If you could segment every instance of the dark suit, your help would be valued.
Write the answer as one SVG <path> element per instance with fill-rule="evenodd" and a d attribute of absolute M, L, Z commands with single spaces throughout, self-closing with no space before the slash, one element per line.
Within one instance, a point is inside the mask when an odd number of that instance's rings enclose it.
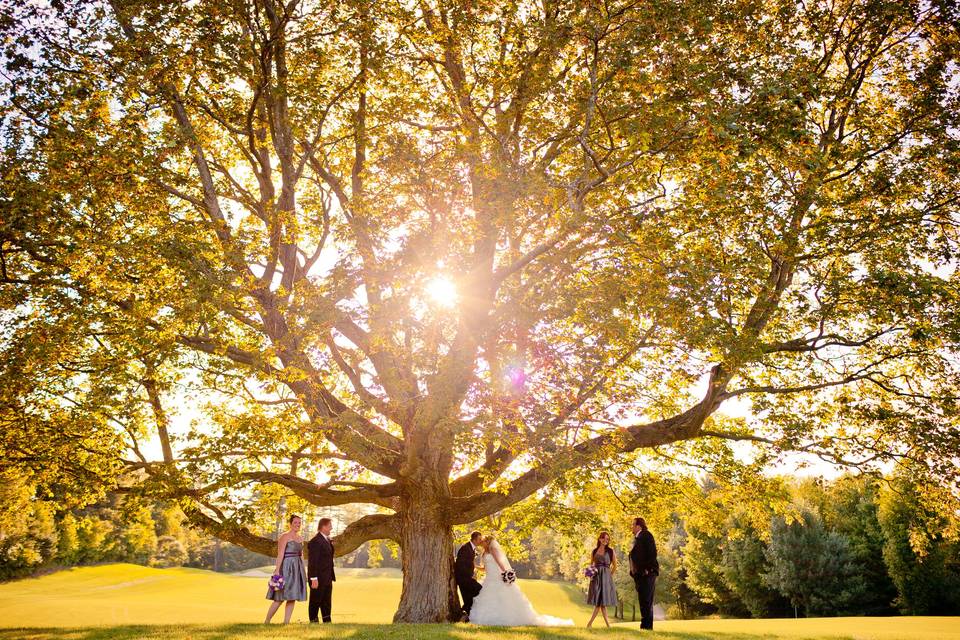
<path fill-rule="evenodd" d="M 457 554 L 455 564 L 455 580 L 460 592 L 463 603 L 463 612 L 469 616 L 473 600 L 481 591 L 481 585 L 475 580 L 475 562 L 476 554 L 473 545 L 469 542 L 460 547 Z"/>
<path fill-rule="evenodd" d="M 635 537 L 634 544 L 629 554 L 632 566 L 632 574 L 638 595 L 639 604 L 641 615 L 641 629 L 653 629 L 653 604 L 656 579 L 659 573 L 656 545 L 653 535 L 649 531 L 643 530 Z"/>
<path fill-rule="evenodd" d="M 310 582 L 310 592 L 308 608 L 308 614 L 310 622 L 318 622 L 318 612 L 322 613 L 322 620 L 326 623 L 331 622 L 332 593 L 333 584 L 336 580 L 334 566 L 334 548 L 332 542 L 329 541 L 319 532 L 307 543 L 308 555 L 308 578 Z M 312 584 L 312 579 L 317 579 L 319 585 L 315 589 Z"/>

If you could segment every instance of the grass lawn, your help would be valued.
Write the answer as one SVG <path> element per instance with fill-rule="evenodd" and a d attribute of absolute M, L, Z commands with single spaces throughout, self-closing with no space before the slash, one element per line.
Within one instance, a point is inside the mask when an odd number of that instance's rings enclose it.
<path fill-rule="evenodd" d="M 637 623 L 618 624 L 614 629 L 582 629 L 591 610 L 582 604 L 582 596 L 571 584 L 523 579 L 521 586 L 539 612 L 573 619 L 580 629 L 480 628 L 464 625 L 389 625 L 401 588 L 397 571 L 342 570 L 334 592 L 334 626 L 321 627 L 305 625 L 306 603 L 298 604 L 293 625 L 268 627 L 258 624 L 266 610 L 265 579 L 261 576 L 236 576 L 189 569 L 157 569 L 121 564 L 67 570 L 42 577 L 0 584 L 0 640 L 224 640 L 231 637 L 243 640 L 373 639 L 394 640 L 583 640 L 596 637 L 612 640 L 638 639 Z M 643 634 L 645 638 L 683 640 L 837 639 L 864 640 L 960 640 L 960 618 L 850 618 L 783 620 L 714 620 L 658 622 L 656 634 Z"/>
<path fill-rule="evenodd" d="M 850 638 L 856 640 L 960 640 L 960 617 L 851 617 L 846 618 L 774 619 L 755 620 L 719 619 L 683 621 L 679 620 L 659 622 L 656 626 L 658 630 L 695 634 L 690 637 L 702 637 L 706 634 L 715 634 L 719 638 L 728 636 L 719 634 L 731 634 L 735 637 L 754 638 L 767 637 L 789 639 L 812 638 Z M 639 624 L 628 623 L 620 626 L 639 628 Z"/>
<path fill-rule="evenodd" d="M 858 624 L 855 619 L 834 620 L 834 626 L 780 621 L 779 625 L 766 623 L 776 621 L 717 621 L 726 623 L 713 628 L 709 621 L 680 630 L 689 623 L 665 623 L 653 634 L 639 632 L 630 625 L 618 625 L 612 629 L 593 629 L 481 628 L 464 625 L 371 625 L 357 624 L 268 626 L 247 624 L 167 626 L 133 626 L 30 629 L 0 629 L 0 640 L 226 640 L 332 640 L 336 639 L 403 640 L 633 640 L 640 638 L 655 640 L 782 640 L 792 639 L 825 640 L 876 640 L 890 638 L 909 640 L 954 640 L 960 637 L 959 624 L 956 618 L 925 618 L 899 619 L 876 619 L 877 624 Z M 736 622 L 761 623 L 737 625 Z M 817 632 L 818 626 L 827 631 Z"/>
<path fill-rule="evenodd" d="M 257 575 L 250 577 L 222 574 L 196 569 L 158 569 L 126 564 L 111 564 L 103 566 L 75 568 L 36 578 L 0 584 L 0 626 L 44 627 L 147 624 L 210 624 L 261 623 L 269 604 L 265 598 L 267 578 Z M 401 584 L 399 570 L 338 570 L 338 580 L 334 588 L 333 603 L 334 620 L 345 623 L 390 623 L 399 600 Z M 591 612 L 574 586 L 563 582 L 522 580 L 522 588 L 540 612 L 573 619 L 576 624 L 585 624 Z M 306 602 L 297 604 L 292 621 L 307 622 Z"/>

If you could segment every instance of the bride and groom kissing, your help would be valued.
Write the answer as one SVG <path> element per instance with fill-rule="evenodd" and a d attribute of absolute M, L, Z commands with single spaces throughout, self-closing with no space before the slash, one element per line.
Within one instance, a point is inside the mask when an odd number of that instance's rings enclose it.
<path fill-rule="evenodd" d="M 485 536 L 478 531 L 473 531 L 468 542 L 461 546 L 456 555 L 454 576 L 463 602 L 463 615 L 461 621 L 482 625 L 515 626 L 573 626 L 572 620 L 538 614 L 516 583 L 516 575 L 506 555 L 492 535 Z M 475 579 L 475 572 L 479 565 L 485 573 L 482 585 Z"/>

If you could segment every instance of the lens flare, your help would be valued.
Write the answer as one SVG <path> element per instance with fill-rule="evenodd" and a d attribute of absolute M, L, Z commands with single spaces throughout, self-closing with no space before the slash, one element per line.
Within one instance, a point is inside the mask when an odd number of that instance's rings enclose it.
<path fill-rule="evenodd" d="M 444 307 L 452 307 L 458 302 L 458 294 L 455 284 L 447 278 L 440 277 L 432 280 L 427 284 L 426 291 L 430 299 L 435 303 Z"/>
<path fill-rule="evenodd" d="M 522 368 L 515 366 L 507 367 L 506 373 L 505 371 L 507 381 L 516 389 L 523 388 L 527 378 L 526 374 Z"/>

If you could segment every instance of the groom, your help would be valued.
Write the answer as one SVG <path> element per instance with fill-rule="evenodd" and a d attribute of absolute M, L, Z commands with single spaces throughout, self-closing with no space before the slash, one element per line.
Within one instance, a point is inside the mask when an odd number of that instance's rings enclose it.
<path fill-rule="evenodd" d="M 630 574 L 634 581 L 638 596 L 641 618 L 641 629 L 653 630 L 653 605 L 656 579 L 659 573 L 656 544 L 653 536 L 649 531 L 644 518 L 636 517 L 633 524 L 634 543 L 629 555 L 630 567 Z"/>
<path fill-rule="evenodd" d="M 318 614 L 321 612 L 323 623 L 331 623 L 332 593 L 333 584 L 336 580 L 334 568 L 334 548 L 330 537 L 332 530 L 332 519 L 324 517 L 319 520 L 318 533 L 307 543 L 308 553 L 308 575 L 310 587 L 308 610 L 308 615 L 310 623 L 319 623 Z"/>
<path fill-rule="evenodd" d="M 475 571 L 477 551 L 477 546 L 482 537 L 481 532 L 475 531 L 471 533 L 469 542 L 461 546 L 457 553 L 454 574 L 456 583 L 459 588 L 463 603 L 461 622 L 468 622 L 473 600 L 481 590 L 481 586 L 475 578 Z"/>

